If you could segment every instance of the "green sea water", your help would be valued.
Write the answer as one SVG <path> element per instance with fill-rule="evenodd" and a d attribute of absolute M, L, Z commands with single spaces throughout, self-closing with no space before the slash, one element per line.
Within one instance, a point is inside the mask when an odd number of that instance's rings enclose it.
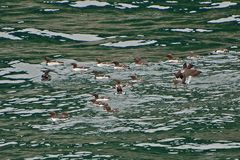
<path fill-rule="evenodd" d="M 240 61 L 239 57 L 240 31 L 240 2 L 236 0 L 227 1 L 195 0 L 162 1 L 152 0 L 134 1 L 130 0 L 116 1 L 33 0 L 0 0 L 0 159 L 24 159 L 28 160 L 47 159 L 147 159 L 165 160 L 172 159 L 199 159 L 207 160 L 218 159 L 235 160 L 240 159 Z M 198 77 L 194 77 L 188 85 L 174 85 L 172 81 L 174 77 L 174 73 L 181 69 L 184 62 L 191 63 L 202 72 Z M 120 111 L 115 113 L 109 113 L 101 107 L 94 106 L 90 101 L 93 93 L 98 93 L 102 96 L 110 97 L 109 104 L 112 108 Z M 125 95 L 118 95 L 114 89 L 115 79 L 119 79 L 125 83 L 131 82 L 130 76 L 136 74 L 142 80 L 124 88 Z M 117 70 L 112 67 L 98 67 L 95 61 L 97 57 L 107 61 L 118 61 L 130 66 L 131 69 Z M 55 112 L 59 115 L 66 111 L 69 115 L 68 120 L 53 122 L 50 118 L 50 112 Z M 43 59 L 47 56 L 65 63 L 58 66 L 47 66 Z M 148 61 L 148 65 L 138 67 L 134 64 L 133 57 L 141 56 Z M 71 65 L 72 62 L 90 67 L 88 71 L 74 72 Z M 93 71 L 101 72 L 112 77 L 106 80 L 95 80 Z M 41 81 L 42 71 L 50 68 L 51 81 Z M 179 58 L 179 63 L 168 62 L 166 56 L 169 52 Z M 228 49 L 228 53 L 220 54 L 210 54 L 219 49 Z M 192 59 L 187 56 L 191 53 L 199 55 L 198 59 Z"/>

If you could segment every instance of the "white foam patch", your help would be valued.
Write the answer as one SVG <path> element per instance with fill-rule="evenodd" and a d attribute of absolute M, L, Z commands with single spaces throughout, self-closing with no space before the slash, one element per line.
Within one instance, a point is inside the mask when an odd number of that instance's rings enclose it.
<path fill-rule="evenodd" d="M 130 127 L 118 127 L 116 128 L 115 128 L 107 130 L 103 130 L 103 132 L 108 133 L 121 132 L 128 132 L 134 129 Z"/>
<path fill-rule="evenodd" d="M 79 41 L 96 41 L 104 39 L 105 38 L 98 37 L 97 35 L 85 34 L 70 34 L 54 32 L 47 30 L 40 30 L 32 28 L 26 28 L 26 29 L 15 31 L 18 32 L 25 32 L 31 34 L 47 37 L 60 37 L 72 40 Z"/>
<path fill-rule="evenodd" d="M 2 80 L 1 79 L 0 84 L 7 84 L 7 83 L 11 84 L 18 83 L 22 83 L 26 81 L 21 79 L 35 79 L 33 78 L 38 77 L 43 74 L 42 73 L 41 70 L 42 66 L 38 64 L 30 64 L 21 62 L 17 63 L 14 63 L 12 62 L 11 68 L 5 68 L 4 70 L 0 71 L 0 75 L 6 78 L 12 79 L 10 80 Z M 9 74 L 13 72 L 26 72 L 23 74 Z"/>
<path fill-rule="evenodd" d="M 188 13 L 192 13 L 190 14 L 195 13 L 198 11 L 191 11 Z"/>
<path fill-rule="evenodd" d="M 93 158 L 111 158 L 113 156 L 111 155 L 94 155 Z"/>
<path fill-rule="evenodd" d="M 196 29 L 197 32 L 212 32 L 213 30 L 200 29 Z"/>
<path fill-rule="evenodd" d="M 15 36 L 8 34 L 10 33 L 4 32 L 0 32 L 0 38 L 4 38 L 14 40 L 22 40 L 22 38 Z"/>
<path fill-rule="evenodd" d="M 211 2 L 210 1 L 207 1 L 203 2 L 199 2 L 199 4 L 211 4 Z"/>
<path fill-rule="evenodd" d="M 193 108 L 189 109 L 184 109 L 180 111 L 179 111 L 172 113 L 178 115 L 181 114 L 192 114 L 196 112 L 197 108 Z"/>
<path fill-rule="evenodd" d="M 193 150 L 208 150 L 225 149 L 233 149 L 240 148 L 240 143 L 218 143 L 206 144 L 202 144 L 190 143 L 178 146 L 172 147 L 169 145 L 165 145 L 157 143 L 138 143 L 140 144 L 136 144 L 135 146 L 142 147 L 161 147 L 169 149 L 186 150 L 192 149 Z"/>
<path fill-rule="evenodd" d="M 23 83 L 26 81 L 24 80 L 0 80 L 0 84 L 16 84 Z"/>
<path fill-rule="evenodd" d="M 10 107 L 6 107 L 8 108 L 0 109 L 0 114 L 1 114 L 14 111 L 15 108 Z"/>
<path fill-rule="evenodd" d="M 183 29 L 171 29 L 171 31 L 180 32 L 194 32 L 194 30 L 190 28 L 185 28 Z"/>
<path fill-rule="evenodd" d="M 168 3 L 175 4 L 179 2 L 177 1 L 166 1 L 166 3 Z"/>
<path fill-rule="evenodd" d="M 166 145 L 154 143 L 138 143 L 140 144 L 136 144 L 135 146 L 142 147 L 162 147 L 166 148 L 167 147 L 171 147 L 168 145 Z"/>
<path fill-rule="evenodd" d="M 16 142 L 9 142 L 1 144 L 0 143 L 0 147 L 3 147 L 9 145 L 15 145 L 19 143 Z"/>
<path fill-rule="evenodd" d="M 208 23 L 219 23 L 232 22 L 237 21 L 235 22 L 240 22 L 240 15 L 233 15 L 231 16 L 226 18 L 222 18 L 215 20 L 208 21 Z"/>
<path fill-rule="evenodd" d="M 187 149 L 200 150 L 206 150 L 221 149 L 229 149 L 240 148 L 240 143 L 221 143 L 205 144 L 200 144 L 190 143 L 188 144 L 182 145 L 175 147 L 171 147 L 171 149 L 176 149 L 183 150 Z"/>
<path fill-rule="evenodd" d="M 21 114 L 19 115 L 24 114 L 31 114 L 29 115 L 40 113 L 46 113 L 49 111 L 45 109 L 38 109 L 28 110 L 30 109 L 24 110 L 25 109 L 21 110 L 17 110 L 11 113 L 17 114 Z"/>
<path fill-rule="evenodd" d="M 144 132 L 147 133 L 154 133 L 160 131 L 167 131 L 173 129 L 170 127 L 160 127 L 158 128 L 145 130 Z"/>
<path fill-rule="evenodd" d="M 133 47 L 147 45 L 153 44 L 157 42 L 158 41 L 152 40 L 147 40 L 149 41 L 143 40 L 130 40 L 128 41 L 121 41 L 116 43 L 108 42 L 110 43 L 101 44 L 102 46 L 117 47 L 123 48 L 128 47 Z"/>
<path fill-rule="evenodd" d="M 171 42 L 171 44 L 176 45 L 180 45 L 182 43 L 180 42 Z M 172 60 L 172 62 L 173 62 L 173 61 Z M 178 61 L 177 62 L 178 64 Z"/>
<path fill-rule="evenodd" d="M 16 75 L 10 74 L 12 75 L 8 75 L 4 76 L 5 78 L 16 79 L 16 80 L 19 79 L 28 79 L 29 77 L 29 75 L 27 74 L 14 74 Z"/>
<path fill-rule="evenodd" d="M 63 159 L 82 159 L 82 157 L 89 156 L 93 153 L 92 152 L 86 151 L 81 151 L 79 152 L 75 152 L 73 155 L 72 153 L 64 155 L 60 154 L 47 154 L 45 157 L 41 156 L 37 156 L 29 158 L 25 158 L 25 160 L 37 160 L 42 159 L 40 160 L 45 159 L 59 159 L 60 156 L 62 160 Z M 46 143 L 45 144 L 45 145 L 50 146 L 50 144 Z"/>
<path fill-rule="evenodd" d="M 74 7 L 83 8 L 87 7 L 92 6 L 102 7 L 110 5 L 109 3 L 105 2 L 93 1 L 88 0 L 84 1 L 78 1 L 73 4 L 70 4 L 70 6 Z"/>
<path fill-rule="evenodd" d="M 202 9 L 214 9 L 225 8 L 236 5 L 238 4 L 233 2 L 227 1 L 218 3 L 213 3 L 212 2 L 211 7 L 202 7 Z"/>
<path fill-rule="evenodd" d="M 123 9 L 137 8 L 140 6 L 124 3 L 118 3 L 116 7 L 116 8 Z"/>
<path fill-rule="evenodd" d="M 186 138 L 168 138 L 164 139 L 158 140 L 158 142 L 170 142 L 180 140 L 184 140 Z"/>
<path fill-rule="evenodd" d="M 14 30 L 14 28 L 10 27 L 4 27 L 1 29 L 6 30 Z"/>
<path fill-rule="evenodd" d="M 199 29 L 198 29 L 185 28 L 181 29 L 171 29 L 171 31 L 178 32 L 188 32 L 186 33 L 195 32 L 202 32 L 200 33 L 205 32 L 212 32 L 213 30 Z"/>
<path fill-rule="evenodd" d="M 43 11 L 48 12 L 55 12 L 61 10 L 59 9 L 43 9 Z"/>
<path fill-rule="evenodd" d="M 156 5 L 152 5 L 147 7 L 148 8 L 154 9 L 165 10 L 171 8 L 168 6 L 162 6 Z"/>
<path fill-rule="evenodd" d="M 70 1 L 68 0 L 61 0 L 63 1 L 58 1 L 55 3 L 61 3 L 59 4 L 67 3 Z"/>

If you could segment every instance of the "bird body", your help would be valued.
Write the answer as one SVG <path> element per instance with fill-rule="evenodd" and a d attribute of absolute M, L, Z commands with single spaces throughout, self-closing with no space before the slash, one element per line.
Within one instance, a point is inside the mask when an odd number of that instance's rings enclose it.
<path fill-rule="evenodd" d="M 115 65 L 114 68 L 115 69 L 119 69 L 120 70 L 125 69 L 129 69 L 129 66 L 122 64 L 117 61 L 116 61 L 111 62 Z"/>
<path fill-rule="evenodd" d="M 47 66 L 55 66 L 64 64 L 65 63 L 60 61 L 54 60 L 49 59 L 51 58 L 46 57 L 45 56 L 45 61 Z"/>
<path fill-rule="evenodd" d="M 75 63 L 71 63 L 72 67 L 73 66 L 72 70 L 77 72 L 78 71 L 88 71 L 89 67 L 79 66 Z"/>
<path fill-rule="evenodd" d="M 112 63 L 110 62 L 102 62 L 101 60 L 97 58 L 96 60 L 97 62 L 97 66 L 100 67 L 107 67 L 112 66 Z"/>
<path fill-rule="evenodd" d="M 179 70 L 176 74 L 175 72 L 176 81 L 179 77 L 181 79 L 183 84 L 189 84 L 192 78 L 192 77 L 196 77 L 197 76 L 201 73 L 203 72 L 196 70 L 198 69 L 193 68 L 193 65 L 192 64 L 188 64 L 188 65 L 185 63 L 184 62 L 183 69 Z"/>

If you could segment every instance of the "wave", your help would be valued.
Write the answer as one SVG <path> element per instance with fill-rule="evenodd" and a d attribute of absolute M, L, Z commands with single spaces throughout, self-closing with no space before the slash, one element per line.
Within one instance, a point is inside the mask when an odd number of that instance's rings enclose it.
<path fill-rule="evenodd" d="M 240 23 L 240 15 L 232 15 L 232 16 L 224 18 L 217 19 L 215 20 L 211 20 L 207 22 L 209 23 L 221 23 L 232 22 L 236 22 Z"/>
<path fill-rule="evenodd" d="M 212 5 L 208 7 L 202 7 L 199 9 L 214 9 L 227 8 L 231 6 L 233 6 L 237 5 L 237 3 L 228 1 L 224 1 L 226 2 L 214 3 L 209 3 Z M 207 4 L 209 4 L 208 2 Z"/>
<path fill-rule="evenodd" d="M 135 47 L 140 46 L 153 44 L 157 42 L 156 40 L 129 40 L 127 41 L 120 41 L 115 43 L 111 42 L 103 44 L 100 45 L 104 46 L 117 47 L 121 48 L 130 47 Z"/>
<path fill-rule="evenodd" d="M 105 38 L 100 37 L 96 35 L 88 34 L 71 34 L 55 32 L 47 30 L 41 30 L 33 28 L 27 28 L 25 29 L 21 29 L 23 30 L 14 31 L 17 33 L 27 33 L 41 36 L 48 37 L 60 37 L 72 40 L 79 41 L 87 41 L 87 42 L 103 40 Z"/>
<path fill-rule="evenodd" d="M 0 32 L 0 38 L 4 38 L 14 40 L 22 40 L 22 38 L 12 35 L 6 32 Z"/>

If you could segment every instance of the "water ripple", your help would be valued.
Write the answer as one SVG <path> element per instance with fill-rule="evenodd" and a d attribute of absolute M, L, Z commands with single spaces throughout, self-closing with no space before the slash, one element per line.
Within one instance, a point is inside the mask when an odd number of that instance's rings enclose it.
<path fill-rule="evenodd" d="M 2 27 L 0 29 L 1 48 L 0 52 L 0 159 L 174 159 L 232 159 L 239 159 L 239 133 L 240 91 L 239 22 L 240 17 L 238 13 L 239 1 L 190 1 L 168 0 L 163 1 L 143 0 L 124 1 L 84 0 L 42 0 L 38 1 L 0 1 Z M 202 72 L 198 77 L 194 77 L 189 85 L 173 84 L 174 73 L 180 70 L 184 62 L 191 63 Z M 109 106 L 118 112 L 108 112 L 102 107 L 97 107 L 91 102 L 93 93 L 109 97 Z M 108 62 L 115 61 L 128 65 L 130 69 L 116 70 L 112 65 L 108 67 L 98 67 L 95 61 L 96 57 Z M 126 94 L 122 95 L 116 94 L 115 79 L 119 79 L 127 86 L 122 88 Z M 64 63 L 58 66 L 48 66 L 44 60 L 45 56 Z M 73 70 L 71 63 L 88 67 L 88 71 L 78 72 Z M 110 75 L 111 79 L 106 80 L 95 80 L 95 72 Z M 140 57 L 149 62 L 145 65 L 135 65 L 133 57 Z M 50 70 L 51 80 L 42 82 L 41 78 L 45 70 Z M 170 53 L 174 54 L 176 61 L 168 61 L 165 56 Z M 56 121 L 50 117 L 52 112 L 56 112 L 58 117 Z M 136 74 L 140 80 L 132 81 L 130 76 Z M 61 118 L 63 113 L 68 113 L 68 118 Z"/>
<path fill-rule="evenodd" d="M 55 32 L 50 31 L 46 30 L 41 30 L 33 28 L 26 28 L 26 29 L 15 31 L 17 33 L 27 33 L 41 36 L 48 37 L 60 37 L 76 41 L 87 41 L 91 42 L 92 41 L 97 41 L 105 39 L 97 36 L 98 35 L 84 34 L 70 34 Z"/>
<path fill-rule="evenodd" d="M 207 22 L 209 23 L 219 23 L 232 22 L 236 21 L 236 22 L 240 23 L 240 15 L 233 15 L 231 16 L 226 18 L 222 18 L 214 20 L 211 20 Z"/>
<path fill-rule="evenodd" d="M 130 40 L 128 41 L 121 41 L 116 43 L 108 42 L 110 43 L 100 44 L 103 46 L 118 47 L 122 48 L 129 47 L 133 47 L 147 45 L 153 44 L 157 42 L 158 41 L 152 40 L 147 40 L 149 41 L 141 40 Z"/>
<path fill-rule="evenodd" d="M 118 4 L 114 7 L 121 9 L 127 9 L 134 8 L 138 8 L 139 6 L 125 3 L 116 3 Z"/>
<path fill-rule="evenodd" d="M 237 3 L 228 1 L 224 1 L 226 2 L 215 3 L 211 3 L 211 6 L 209 7 L 203 7 L 200 9 L 215 9 L 224 8 L 228 8 L 228 7 L 237 5 Z M 209 4 L 208 2 L 207 4 Z"/>
<path fill-rule="evenodd" d="M 72 4 L 70 4 L 70 6 L 75 7 L 82 8 L 92 6 L 102 7 L 110 5 L 109 3 L 105 2 L 94 1 L 90 0 L 92 1 L 88 0 L 84 0 L 86 1 L 79 1 L 75 2 Z"/>
<path fill-rule="evenodd" d="M 22 38 L 12 35 L 6 32 L 0 32 L 0 38 L 4 38 L 12 40 L 22 40 Z"/>
<path fill-rule="evenodd" d="M 146 8 L 158 9 L 161 10 L 165 10 L 171 8 L 169 6 L 165 6 L 155 5 L 151 5 Z"/>
<path fill-rule="evenodd" d="M 135 146 L 142 147 L 156 147 L 169 149 L 180 150 L 198 150 L 202 151 L 206 150 L 210 150 L 227 149 L 233 149 L 240 148 L 240 143 L 220 143 L 204 144 L 200 144 L 190 143 L 182 145 L 172 147 L 172 146 L 164 144 L 158 143 L 140 143 L 135 145 Z"/>

